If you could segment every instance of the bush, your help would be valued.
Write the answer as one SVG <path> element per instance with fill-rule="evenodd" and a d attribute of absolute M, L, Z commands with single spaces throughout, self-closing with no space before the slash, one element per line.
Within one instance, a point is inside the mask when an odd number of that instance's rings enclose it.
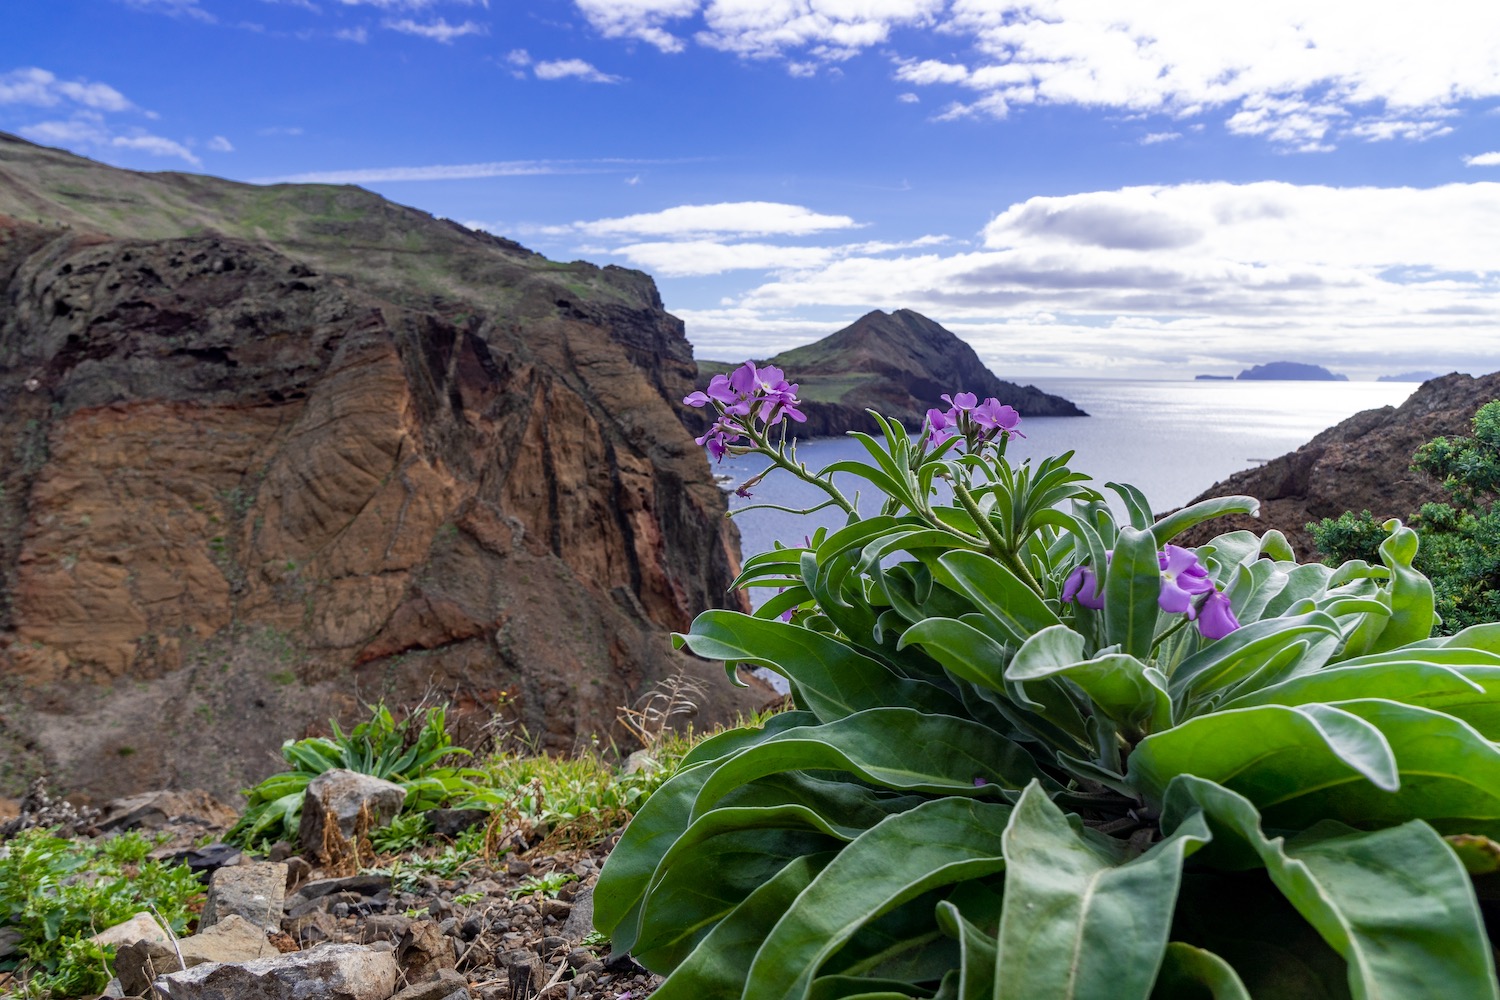
<path fill-rule="evenodd" d="M 1452 635 L 1474 625 L 1500 620 L 1500 507 L 1494 500 L 1500 485 L 1500 400 L 1481 406 L 1473 418 L 1474 437 L 1451 440 L 1440 436 L 1415 452 L 1412 468 L 1440 478 L 1453 503 L 1426 503 L 1409 520 L 1423 542 L 1414 566 L 1430 578 L 1435 592 L 1439 634 Z M 1307 526 L 1319 550 L 1334 564 L 1353 559 L 1373 560 L 1386 532 L 1366 510 L 1357 516 L 1351 512 Z"/>
<path fill-rule="evenodd" d="M 636 816 L 607 862 L 594 895 L 596 923 L 620 950 L 668 976 L 656 998 L 1096 998 L 1499 997 L 1492 949 L 1466 863 L 1483 869 L 1500 831 L 1500 624 L 1433 640 L 1434 590 L 1414 565 L 1416 534 L 1391 522 L 1374 563 L 1299 564 L 1280 533 L 1230 532 L 1193 551 L 1171 544 L 1181 531 L 1221 514 L 1255 509 L 1247 496 L 1205 501 L 1157 521 L 1137 489 L 1110 483 L 1128 516 L 1121 521 L 1065 456 L 1015 467 L 1004 458 L 1015 411 L 962 393 L 930 416 L 919 442 L 883 419 L 884 442 L 858 434 L 871 459 L 806 472 L 775 426 L 796 416 L 795 385 L 753 364 L 688 399 L 721 415 L 704 440 L 714 451 L 753 450 L 816 485 L 849 516 L 844 528 L 747 560 L 740 584 L 779 590 L 755 615 L 708 610 L 677 641 L 704 657 L 767 667 L 787 678 L 796 708 L 756 728 L 727 732 L 700 743 Z M 879 514 L 861 515 L 831 481 L 834 471 L 857 475 L 886 496 Z M 950 487 L 953 502 L 935 502 L 936 482 Z"/>

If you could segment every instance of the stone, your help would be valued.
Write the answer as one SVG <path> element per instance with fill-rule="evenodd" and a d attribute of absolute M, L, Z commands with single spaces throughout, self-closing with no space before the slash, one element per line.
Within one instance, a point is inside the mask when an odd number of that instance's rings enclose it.
<path fill-rule="evenodd" d="M 370 775 L 343 769 L 333 769 L 317 776 L 307 786 L 302 809 L 298 840 L 303 853 L 322 861 L 329 860 L 329 845 L 336 842 L 352 842 L 370 830 L 386 825 L 397 815 L 405 801 L 406 791 L 396 784 Z"/>
<path fill-rule="evenodd" d="M 171 823 L 187 822 L 219 828 L 233 825 L 238 813 L 203 789 L 179 790 L 154 790 L 112 800 L 104 807 L 97 825 L 101 831 L 145 829 L 158 830 Z"/>
<path fill-rule="evenodd" d="M 133 944 L 139 941 L 151 941 L 166 944 L 173 939 L 150 912 L 140 912 L 123 922 L 92 936 L 90 940 L 97 944 L 121 946 Z"/>
<path fill-rule="evenodd" d="M 237 914 L 272 932 L 280 929 L 284 903 L 287 865 L 277 862 L 255 862 L 250 864 L 221 868 L 214 872 L 200 921 L 200 929 L 211 927 L 226 915 Z"/>
<path fill-rule="evenodd" d="M 340 1000 L 387 1000 L 395 990 L 399 970 L 393 956 L 356 945 L 334 945 L 239 963 L 211 963 L 166 975 L 156 981 L 156 988 L 163 1000 Z"/>
<path fill-rule="evenodd" d="M 390 1000 L 447 1000 L 458 992 L 468 997 L 468 983 L 464 976 L 454 970 L 441 968 L 433 979 L 408 986 L 393 996 Z"/>
<path fill-rule="evenodd" d="M 12 927 L 0 927 L 0 960 L 5 960 L 18 953 L 20 943 L 22 936 L 20 931 Z"/>
<path fill-rule="evenodd" d="M 128 995 L 149 995 L 151 981 L 158 975 L 208 963 L 238 962 L 274 955 L 276 950 L 258 924 L 235 914 L 226 914 L 218 923 L 191 936 L 165 942 L 142 941 L 117 949 L 114 969 Z"/>
<path fill-rule="evenodd" d="M 571 910 L 568 914 L 560 933 L 565 938 L 571 943 L 579 943 L 594 932 L 593 919 L 593 885 L 580 889 L 574 897 Z"/>
<path fill-rule="evenodd" d="M 432 809 L 425 812 L 434 834 L 452 839 L 473 827 L 487 822 L 492 814 L 486 809 Z"/>
<path fill-rule="evenodd" d="M 163 855 L 161 859 L 167 862 L 185 865 L 205 882 L 209 881 L 213 872 L 220 868 L 238 865 L 244 860 L 244 855 L 240 848 L 227 843 L 217 842 L 186 850 L 171 852 Z"/>
<path fill-rule="evenodd" d="M 510 996 L 529 1000 L 547 982 L 545 967 L 536 952 L 528 948 L 509 950 L 501 955 L 497 964 L 505 970 L 510 991 Z"/>
<path fill-rule="evenodd" d="M 401 914 L 376 914 L 367 918 L 361 930 L 361 940 L 365 943 L 383 941 L 399 942 L 412 923 L 411 919 Z"/>
<path fill-rule="evenodd" d="M 296 916 L 288 916 L 282 920 L 282 930 L 286 933 L 302 948 L 315 944 L 334 940 L 338 930 L 338 921 L 333 915 L 322 910 L 316 910 Z"/>
<path fill-rule="evenodd" d="M 429 920 L 419 920 L 411 923 L 403 934 L 395 952 L 404 976 L 410 982 L 421 981 L 429 978 L 443 969 L 453 969 L 456 964 L 456 953 L 453 939 L 443 934 L 436 922 Z"/>

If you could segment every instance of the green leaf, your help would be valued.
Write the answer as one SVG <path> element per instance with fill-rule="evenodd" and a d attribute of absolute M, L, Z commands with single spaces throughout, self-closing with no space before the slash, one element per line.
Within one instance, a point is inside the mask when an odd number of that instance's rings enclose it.
<path fill-rule="evenodd" d="M 1236 514 L 1258 515 L 1260 504 L 1256 498 L 1243 495 L 1233 495 L 1204 500 L 1180 509 L 1156 521 L 1151 530 L 1159 546 L 1166 544 L 1182 532 L 1199 524 L 1217 517 Z"/>
<path fill-rule="evenodd" d="M 858 652 L 836 638 L 783 622 L 762 620 L 736 612 L 718 610 L 704 612 L 695 619 L 690 633 L 674 635 L 674 643 L 706 658 L 761 665 L 791 680 L 805 701 L 803 706 L 827 722 L 862 710 L 883 705 L 915 706 L 939 714 L 962 714 L 962 707 L 952 696 L 929 683 L 898 677 L 883 663 Z"/>
<path fill-rule="evenodd" d="M 1350 991 L 1357 1000 L 1447 1000 L 1460 997 L 1487 1000 L 1500 998 L 1492 954 L 1474 894 L 1462 864 L 1432 828 L 1419 820 L 1372 832 L 1352 831 L 1337 824 L 1322 824 L 1289 841 L 1265 836 L 1253 803 L 1223 787 L 1195 776 L 1182 776 L 1169 788 L 1162 827 L 1169 830 L 1201 808 L 1215 836 L 1238 839 L 1259 856 L 1271 878 L 1295 907 L 1347 961 Z"/>
<path fill-rule="evenodd" d="M 755 956 L 770 930 L 790 906 L 835 855 L 827 853 L 799 858 L 753 892 L 710 931 L 653 995 L 661 1000 L 740 1000 L 745 979 Z"/>
<path fill-rule="evenodd" d="M 949 618 L 928 618 L 906 628 L 898 642 L 898 649 L 919 644 L 952 674 L 963 680 L 997 692 L 1005 692 L 1004 667 L 1009 653 L 1003 645 L 967 623 Z"/>
<path fill-rule="evenodd" d="M 758 1000 L 803 999 L 821 966 L 867 922 L 932 888 L 986 876 L 1004 868 L 1001 835 L 1010 812 L 1009 806 L 951 797 L 931 801 L 883 821 L 846 847 L 792 903 L 760 948 L 745 980 L 743 995 Z"/>
<path fill-rule="evenodd" d="M 1151 996 L 1153 1000 L 1198 1000 L 1206 995 L 1214 1000 L 1251 1000 L 1251 996 L 1231 965 L 1212 952 L 1181 942 L 1168 943 L 1162 968 Z"/>
<path fill-rule="evenodd" d="M 1108 654 L 1088 660 L 1080 660 L 1084 646 L 1084 638 L 1063 624 L 1040 631 L 1024 644 L 1004 672 L 1007 680 L 1022 682 L 1062 677 L 1074 683 L 1088 695 L 1095 707 L 1120 725 L 1137 732 L 1168 728 L 1171 724 L 1171 706 L 1166 679 L 1159 671 L 1136 658 L 1125 654 Z"/>
<path fill-rule="evenodd" d="M 1038 595 L 1023 583 L 1013 572 L 996 560 L 985 554 L 963 550 L 957 550 L 942 554 L 932 567 L 938 583 L 968 597 L 980 612 L 993 621 L 1018 646 L 1032 634 L 1051 625 L 1059 624 L 1059 620 Z"/>
<path fill-rule="evenodd" d="M 1190 714 L 1192 707 L 1213 694 L 1238 684 L 1256 675 L 1300 641 L 1308 643 L 1300 654 L 1280 667 L 1282 674 L 1314 670 L 1323 665 L 1332 654 L 1342 636 L 1335 619 L 1325 613 L 1315 611 L 1291 618 L 1265 619 L 1239 628 L 1182 661 L 1171 673 L 1169 687 L 1181 715 Z"/>
<path fill-rule="evenodd" d="M 1397 761 L 1381 730 L 1358 716 L 1334 707 L 1316 704 L 1292 707 L 1272 705 L 1212 713 L 1147 737 L 1138 744 L 1128 761 L 1131 782 L 1150 798 L 1159 802 L 1172 778 L 1189 773 L 1224 785 L 1264 807 L 1312 796 L 1320 803 L 1330 787 L 1358 784 L 1388 792 L 1398 788 Z"/>
<path fill-rule="evenodd" d="M 997 945 L 996 938 L 967 919 L 957 906 L 945 900 L 938 904 L 936 915 L 939 927 L 960 942 L 960 964 L 956 1000 L 994 1000 Z"/>
<path fill-rule="evenodd" d="M 995 1000 L 1031 1000 L 1040 996 L 1068 1000 L 1099 997 L 1147 1000 L 1167 942 L 1184 858 L 1209 840 L 1207 826 L 1182 822 L 1168 838 L 1138 857 L 1126 860 L 1124 843 L 1101 836 L 1083 836 L 1037 784 L 1028 787 L 1013 811 L 1003 837 L 1006 874 L 1003 909 L 999 930 Z"/>
<path fill-rule="evenodd" d="M 906 708 L 879 708 L 866 711 L 834 722 L 784 731 L 725 760 L 704 783 L 692 810 L 696 818 L 733 788 L 770 774 L 797 769 L 830 769 L 850 772 L 862 779 L 896 791 L 989 796 L 1003 789 L 1019 790 L 1039 774 L 1030 756 L 1015 743 L 981 724 L 962 718 L 932 715 Z"/>
<path fill-rule="evenodd" d="M 1104 618 L 1107 642 L 1120 645 L 1120 651 L 1144 659 L 1150 658 L 1158 617 L 1158 601 L 1161 589 L 1161 571 L 1156 543 L 1150 531 L 1122 526 L 1104 582 Z"/>
<path fill-rule="evenodd" d="M 1104 485 L 1117 493 L 1125 504 L 1131 519 L 1131 526 L 1138 531 L 1149 531 L 1153 517 L 1151 506 L 1141 491 L 1134 485 L 1108 482 Z"/>

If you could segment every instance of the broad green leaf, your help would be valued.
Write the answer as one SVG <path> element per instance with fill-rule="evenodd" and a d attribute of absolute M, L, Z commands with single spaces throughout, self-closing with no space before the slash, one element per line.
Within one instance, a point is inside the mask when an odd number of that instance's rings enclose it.
<path fill-rule="evenodd" d="M 835 840 L 809 830 L 751 829 L 730 831 L 696 841 L 693 850 L 670 854 L 663 861 L 642 906 L 638 935 L 630 952 L 650 969 L 674 969 L 709 931 L 754 891 L 799 857 L 821 853 L 838 847 Z"/>
<path fill-rule="evenodd" d="M 1333 572 L 1331 568 L 1315 562 L 1298 566 L 1285 573 L 1286 583 L 1266 605 L 1260 617 L 1265 618 L 1277 617 L 1283 614 L 1298 601 L 1309 599 L 1318 600 L 1327 592 L 1327 583 Z"/>
<path fill-rule="evenodd" d="M 955 619 L 932 617 L 913 624 L 903 632 L 897 648 L 919 645 L 956 677 L 973 684 L 998 692 L 1005 692 L 1004 670 L 1009 654 L 1005 646 L 970 624 Z"/>
<path fill-rule="evenodd" d="M 1324 823 L 1289 841 L 1265 836 L 1253 803 L 1223 787 L 1195 776 L 1182 776 L 1169 788 L 1162 827 L 1170 830 L 1200 809 L 1217 838 L 1237 838 L 1258 855 L 1271 878 L 1295 907 L 1347 961 L 1350 991 L 1357 1000 L 1495 1000 L 1500 997 L 1492 954 L 1472 888 L 1462 864 L 1432 828 L 1419 820 L 1372 832 L 1352 831 L 1338 824 Z"/>
<path fill-rule="evenodd" d="M 1001 836 L 1010 812 L 1009 806 L 949 797 L 931 801 L 881 822 L 845 848 L 794 901 L 760 948 L 745 980 L 743 996 L 757 1000 L 801 1000 L 824 963 L 865 924 L 897 906 L 933 888 L 986 876 L 1004 868 Z"/>
<path fill-rule="evenodd" d="M 1220 516 L 1239 514 L 1258 515 L 1260 504 L 1256 498 L 1243 495 L 1232 495 L 1204 500 L 1180 509 L 1156 521 L 1151 530 L 1158 545 L 1162 547 L 1182 532 L 1196 525 Z"/>
<path fill-rule="evenodd" d="M 1138 857 L 1127 860 L 1123 843 L 1101 836 L 1083 836 L 1037 784 L 1027 787 L 1011 815 L 1003 838 L 1006 873 L 1003 909 L 999 927 L 995 1000 L 1031 1000 L 1040 996 L 1062 1000 L 1102 997 L 1147 1000 L 1167 942 L 1184 858 L 1209 839 L 1206 825 L 1184 822 L 1165 840 Z"/>
<path fill-rule="evenodd" d="M 1151 996 L 1153 1000 L 1201 1000 L 1206 996 L 1216 1000 L 1252 1000 L 1241 979 L 1226 961 L 1209 951 L 1180 942 L 1168 943 L 1161 970 Z"/>
<path fill-rule="evenodd" d="M 913 987 L 910 983 L 898 980 L 884 980 L 853 976 L 820 976 L 813 982 L 808 993 L 808 1000 L 911 1000 Z"/>
<path fill-rule="evenodd" d="M 1080 660 L 1085 640 L 1066 626 L 1058 625 L 1037 633 L 1018 652 L 1005 672 L 1005 679 L 1022 682 L 1061 677 L 1074 683 L 1087 694 L 1097 708 L 1121 726 L 1133 731 L 1164 729 L 1171 725 L 1171 702 L 1166 689 L 1166 679 L 1159 671 L 1136 658 L 1125 654 L 1108 654 L 1088 660 Z"/>
<path fill-rule="evenodd" d="M 744 748 L 769 738 L 782 731 L 803 726 L 816 725 L 819 721 L 811 712 L 795 711 L 777 712 L 771 716 L 759 728 L 743 727 L 730 729 L 705 739 L 688 751 L 679 765 L 679 770 L 701 763 L 723 759 Z"/>
<path fill-rule="evenodd" d="M 1106 482 L 1105 487 L 1117 493 L 1125 504 L 1131 520 L 1132 527 L 1139 531 L 1149 531 L 1152 524 L 1153 516 L 1150 503 L 1139 489 L 1132 485 L 1113 482 Z"/>
<path fill-rule="evenodd" d="M 1348 638 L 1344 656 L 1351 657 L 1388 650 L 1429 638 L 1435 619 L 1435 599 L 1433 589 L 1427 578 L 1411 566 L 1419 547 L 1417 534 L 1393 518 L 1384 525 L 1391 533 L 1380 545 L 1381 558 L 1391 575 L 1388 589 L 1384 589 L 1376 596 L 1390 611 L 1389 616 L 1368 615 Z"/>
<path fill-rule="evenodd" d="M 1161 582 L 1160 567 L 1157 546 L 1149 530 L 1122 527 L 1104 581 L 1104 618 L 1107 642 L 1120 645 L 1120 651 L 1144 660 L 1150 657 L 1156 630 Z"/>
<path fill-rule="evenodd" d="M 969 598 L 979 611 L 994 621 L 1018 646 L 1032 634 L 1051 625 L 1058 624 L 1059 620 L 1038 595 L 1028 587 L 1007 567 L 985 554 L 956 549 L 939 556 L 933 566 L 934 575 L 939 583 Z"/>
<path fill-rule="evenodd" d="M 730 663 L 743 662 L 766 667 L 792 681 L 807 703 L 803 706 L 827 722 L 869 708 L 885 705 L 915 706 L 934 713 L 961 714 L 962 708 L 952 696 L 933 685 L 896 676 L 886 665 L 860 653 L 836 638 L 777 621 L 765 621 L 733 611 L 705 611 L 694 620 L 691 633 L 674 635 L 674 644 L 687 646 L 697 655 Z"/>
<path fill-rule="evenodd" d="M 957 906 L 950 902 L 944 901 L 938 905 L 936 915 L 939 926 L 960 943 L 960 965 L 955 1000 L 994 1000 L 997 943 L 995 938 L 967 919 Z"/>
<path fill-rule="evenodd" d="M 1262 541 L 1260 537 L 1249 531 L 1241 529 L 1219 535 L 1212 539 L 1204 546 L 1199 547 L 1200 554 L 1206 553 L 1216 559 L 1226 570 L 1238 564 L 1248 564 L 1257 560 L 1260 554 Z"/>
<path fill-rule="evenodd" d="M 1030 756 L 1018 745 L 984 726 L 964 718 L 932 715 L 906 708 L 877 708 L 818 726 L 787 730 L 724 761 L 704 783 L 692 811 L 698 817 L 733 788 L 767 775 L 789 770 L 822 769 L 846 771 L 874 784 L 897 791 L 991 796 L 1003 789 L 1018 790 L 1039 774 Z"/>
<path fill-rule="evenodd" d="M 815 993 L 818 980 L 833 976 L 862 978 L 867 981 L 905 982 L 907 992 L 927 992 L 913 984 L 938 981 L 960 963 L 960 948 L 957 942 L 945 935 L 934 919 L 935 910 L 945 895 L 963 890 L 966 886 L 936 888 L 909 900 L 864 925 L 824 964 L 813 987 Z"/>
<path fill-rule="evenodd" d="M 1292 618 L 1265 619 L 1239 628 L 1182 661 L 1171 671 L 1169 687 L 1181 715 L 1187 714 L 1196 703 L 1255 674 L 1301 639 L 1309 644 L 1296 662 L 1283 667 L 1284 672 L 1303 672 L 1321 667 L 1332 654 L 1342 636 L 1335 619 L 1321 612 L 1313 612 Z"/>
<path fill-rule="evenodd" d="M 799 858 L 757 889 L 729 914 L 721 920 L 653 994 L 661 1000 L 740 1000 L 746 975 L 767 934 L 798 896 L 835 855 L 828 853 Z"/>
<path fill-rule="evenodd" d="M 1170 781 L 1180 775 L 1194 775 L 1225 785 L 1263 807 L 1294 801 L 1312 795 L 1320 804 L 1329 788 L 1356 784 L 1386 793 L 1399 787 L 1397 760 L 1380 729 L 1356 715 L 1327 705 L 1284 706 L 1268 705 L 1209 714 L 1147 737 L 1138 744 L 1129 759 L 1129 779 L 1150 799 L 1159 803 Z"/>

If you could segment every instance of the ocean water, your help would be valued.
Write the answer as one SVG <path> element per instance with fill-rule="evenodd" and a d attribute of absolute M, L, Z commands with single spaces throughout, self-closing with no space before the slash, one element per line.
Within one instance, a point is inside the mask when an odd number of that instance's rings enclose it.
<path fill-rule="evenodd" d="M 1165 381 L 1094 379 L 1047 379 L 1034 382 L 1039 388 L 1072 400 L 1090 414 L 1084 418 L 1025 418 L 1020 428 L 1028 437 L 1011 442 L 1008 455 L 1013 461 L 1075 451 L 1070 467 L 1091 476 L 1100 491 L 1109 480 L 1138 486 L 1158 511 L 1177 507 L 1234 472 L 1256 466 L 1299 447 L 1325 429 L 1362 410 L 1402 403 L 1416 388 L 1418 383 L 1229 381 Z M 775 540 L 797 544 L 816 526 L 838 527 L 843 519 L 832 509 L 805 516 L 752 508 L 735 514 L 745 557 L 772 548 Z M 798 508 L 820 503 L 824 493 L 778 470 L 752 489 L 753 499 L 730 497 L 732 511 L 765 502 Z M 865 449 L 851 437 L 807 440 L 797 446 L 797 458 L 813 471 L 842 459 L 868 459 Z M 715 469 L 730 490 L 763 470 L 768 463 L 762 456 L 727 457 Z M 840 473 L 836 481 L 847 494 L 857 489 L 860 481 Z M 860 508 L 869 510 L 880 501 L 866 496 Z M 766 594 L 751 591 L 757 601 Z"/>

